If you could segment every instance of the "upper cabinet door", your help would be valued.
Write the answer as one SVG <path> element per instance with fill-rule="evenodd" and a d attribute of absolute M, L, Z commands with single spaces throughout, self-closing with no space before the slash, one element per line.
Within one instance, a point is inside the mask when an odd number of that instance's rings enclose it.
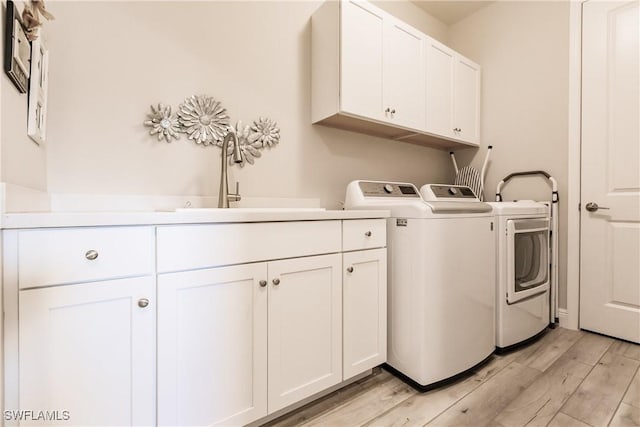
<path fill-rule="evenodd" d="M 473 143 L 478 143 L 479 139 L 480 123 L 480 67 L 476 64 L 461 56 L 456 56 L 454 79 L 454 122 L 458 138 Z"/>
<path fill-rule="evenodd" d="M 454 137 L 453 110 L 453 81 L 455 58 L 455 52 L 443 45 L 432 39 L 428 39 L 426 44 L 426 129 L 430 132 L 445 136 Z"/>
<path fill-rule="evenodd" d="M 424 128 L 425 112 L 424 87 L 424 51 L 423 46 L 424 36 L 412 28 L 395 19 L 387 19 L 384 37 L 384 71 L 383 80 L 384 88 L 383 97 L 385 118 L 396 124 L 417 129 Z"/>
<path fill-rule="evenodd" d="M 365 2 L 345 1 L 342 4 L 341 35 L 341 81 L 340 85 L 341 109 L 346 112 L 378 120 L 384 120 L 383 107 L 383 50 L 384 16 L 379 9 Z"/>
<path fill-rule="evenodd" d="M 480 67 L 444 45 L 428 37 L 425 43 L 426 61 L 426 130 L 431 133 L 458 140 L 467 143 L 478 144 L 479 140 L 480 113 Z"/>

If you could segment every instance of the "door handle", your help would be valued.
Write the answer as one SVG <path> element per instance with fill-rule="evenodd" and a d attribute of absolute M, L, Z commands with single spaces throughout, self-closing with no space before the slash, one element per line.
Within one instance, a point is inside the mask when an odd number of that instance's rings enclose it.
<path fill-rule="evenodd" d="M 608 210 L 611 208 L 607 207 L 599 206 L 597 203 L 593 202 L 589 202 L 585 205 L 585 209 L 589 212 L 596 212 L 600 209 L 604 210 Z"/>

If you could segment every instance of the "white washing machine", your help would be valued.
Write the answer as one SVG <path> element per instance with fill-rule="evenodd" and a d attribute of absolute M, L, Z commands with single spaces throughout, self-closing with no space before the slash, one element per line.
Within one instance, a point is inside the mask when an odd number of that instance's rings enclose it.
<path fill-rule="evenodd" d="M 344 209 L 388 209 L 392 213 L 387 223 L 388 247 L 388 343 L 387 368 L 421 391 L 425 391 L 465 374 L 491 356 L 495 348 L 495 237 L 493 229 L 493 215 L 490 205 L 479 201 L 467 187 L 437 186 L 435 199 L 425 202 L 414 185 L 405 183 L 366 181 L 354 181 L 348 185 Z"/>
<path fill-rule="evenodd" d="M 550 322 L 550 263 L 549 259 L 550 211 L 547 204 L 533 201 L 518 201 L 516 202 L 494 202 L 489 204 L 493 206 L 497 227 L 497 257 L 496 346 L 499 353 L 533 340 L 544 333 Z"/>

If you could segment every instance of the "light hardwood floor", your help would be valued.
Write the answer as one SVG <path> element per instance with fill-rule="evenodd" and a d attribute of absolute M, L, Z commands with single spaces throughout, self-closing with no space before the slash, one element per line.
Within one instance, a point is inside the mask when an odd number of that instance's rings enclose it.
<path fill-rule="evenodd" d="M 383 370 L 270 423 L 270 427 L 311 426 L 472 426 L 477 427 L 558 426 L 640 426 L 640 346 L 591 333 L 558 328 L 549 331 L 538 341 L 517 351 L 501 356 L 493 356 L 492 360 L 468 377 L 448 386 L 425 393 L 419 393 L 389 373 Z"/>

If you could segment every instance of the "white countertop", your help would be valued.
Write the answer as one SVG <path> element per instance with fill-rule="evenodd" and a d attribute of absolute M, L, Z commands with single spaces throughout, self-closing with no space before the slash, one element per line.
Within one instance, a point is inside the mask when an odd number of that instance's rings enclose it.
<path fill-rule="evenodd" d="M 186 209 L 173 212 L 151 212 L 147 211 L 133 212 L 59 212 L 37 213 L 8 213 L 1 216 L 0 229 L 6 229 L 101 226 L 150 225 L 217 223 L 257 222 L 302 221 L 353 219 L 389 218 L 390 213 L 386 210 L 330 210 L 306 208 L 232 208 L 230 209 Z"/>

